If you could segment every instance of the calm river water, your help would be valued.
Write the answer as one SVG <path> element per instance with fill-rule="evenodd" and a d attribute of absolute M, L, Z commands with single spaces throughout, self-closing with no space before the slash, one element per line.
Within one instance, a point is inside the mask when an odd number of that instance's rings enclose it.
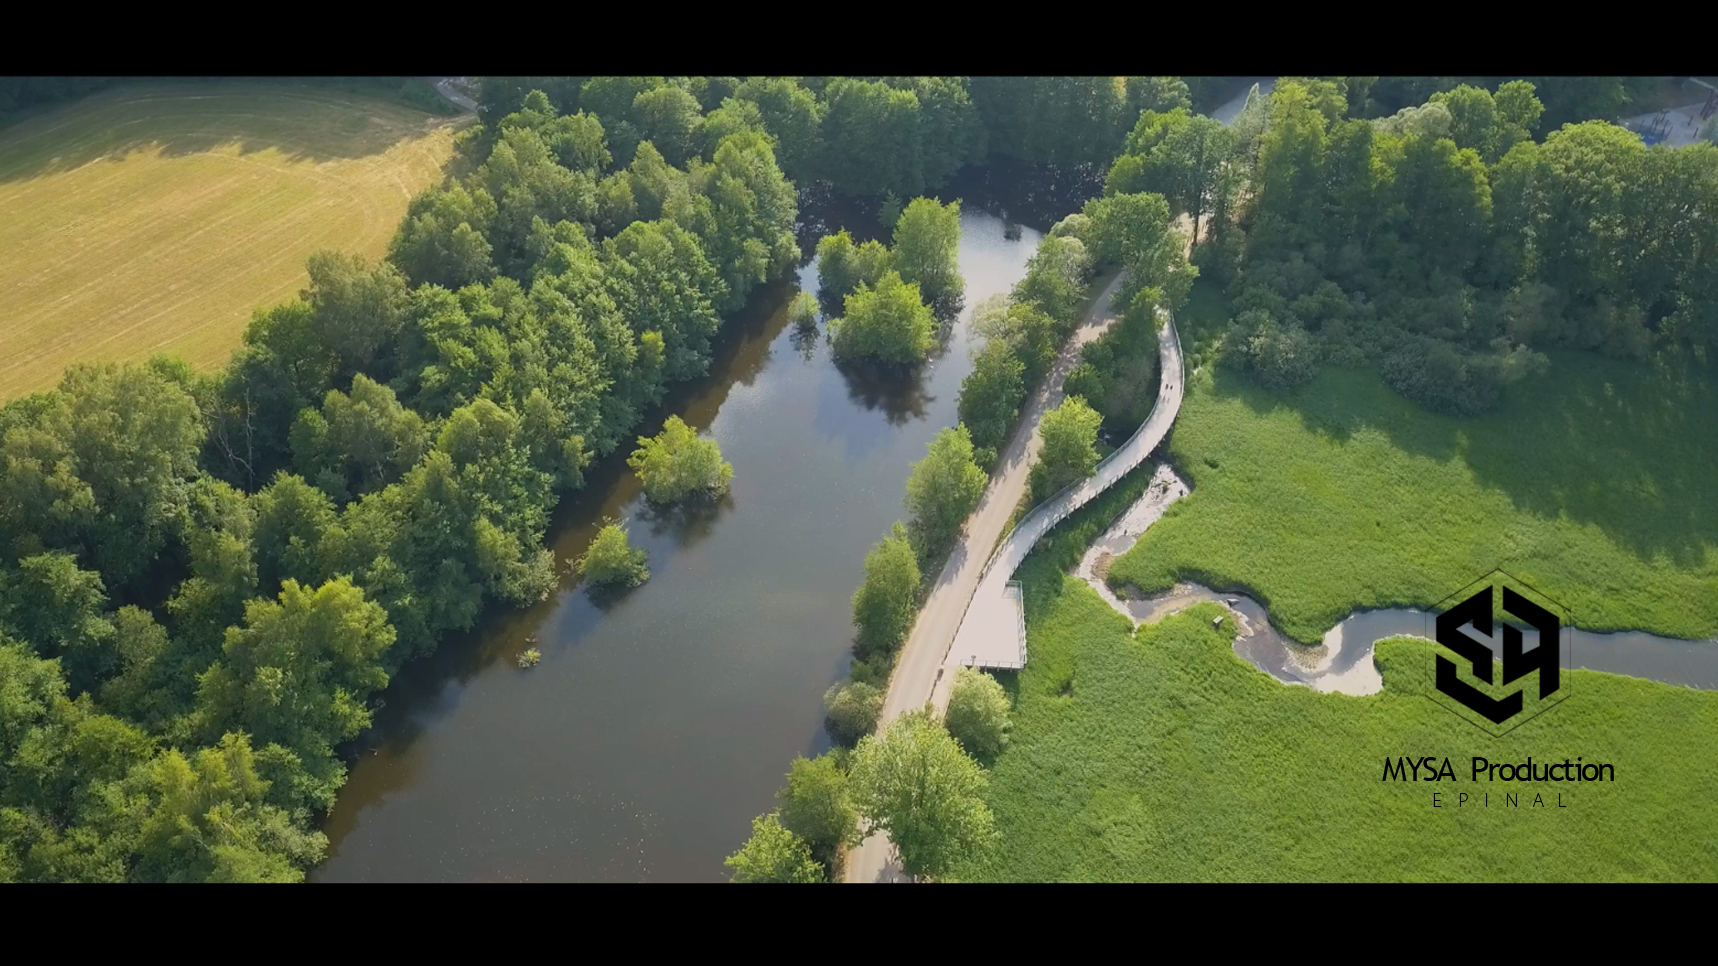
<path fill-rule="evenodd" d="M 551 544 L 564 560 L 581 554 L 604 515 L 629 520 L 633 542 L 649 551 L 650 581 L 623 598 L 600 607 L 568 578 L 555 596 L 533 609 L 490 615 L 480 633 L 445 642 L 436 654 L 407 668 L 390 687 L 326 826 L 331 856 L 311 877 L 318 881 L 721 881 L 727 876 L 721 861 L 745 840 L 751 818 L 770 809 L 791 758 L 826 749 L 820 695 L 844 674 L 850 655 L 850 597 L 860 581 L 864 554 L 904 512 L 901 502 L 909 468 L 939 429 L 955 424 L 958 384 L 970 368 L 967 325 L 973 304 L 1013 287 L 1040 238 L 1030 227 L 1008 241 L 1001 219 L 972 209 L 963 213 L 960 258 L 969 306 L 952 327 L 946 347 L 916 380 L 882 379 L 836 369 L 821 331 L 808 340 L 785 322 L 792 283 L 759 294 L 747 316 L 730 323 L 708 376 L 668 408 L 717 442 L 736 471 L 730 499 L 697 516 L 658 518 L 647 509 L 622 454 L 607 461 L 563 511 Z M 513 658 L 533 643 L 543 654 L 538 667 L 520 671 Z M 815 267 L 800 271 L 798 284 L 815 291 Z M 638 431 L 655 433 L 666 413 L 657 413 Z"/>

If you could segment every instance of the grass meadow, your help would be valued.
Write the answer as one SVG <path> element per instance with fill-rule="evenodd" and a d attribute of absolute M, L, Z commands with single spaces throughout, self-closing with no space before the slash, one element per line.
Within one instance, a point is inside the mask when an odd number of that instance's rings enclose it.
<path fill-rule="evenodd" d="M 1499 739 L 1484 733 L 1423 696 L 1431 687 L 1430 643 L 1401 637 L 1377 645 L 1385 690 L 1367 697 L 1326 694 L 1277 682 L 1232 653 L 1233 619 L 1217 605 L 1202 604 L 1132 633 L 1129 621 L 1109 608 L 1089 587 L 1040 555 L 1020 571 L 1036 607 L 1028 607 L 1030 664 L 1007 682 L 1016 702 L 1012 742 L 993 765 L 988 797 L 1001 833 L 1001 846 L 959 869 L 957 879 L 1012 881 L 1183 881 L 1718 880 L 1718 841 L 1712 840 L 1718 774 L 1708 767 L 1710 736 L 1718 732 L 1718 694 L 1583 670 L 1574 670 L 1572 698 Z M 1615 783 L 1470 781 L 1472 756 L 1513 763 L 1581 758 L 1614 765 Z M 1449 758 L 1457 779 L 1437 782 L 1382 781 L 1384 760 L 1401 756 Z M 1520 795 L 1512 808 L 1503 793 Z"/>
<path fill-rule="evenodd" d="M 1590 630 L 1636 629 L 1697 639 L 1718 633 L 1718 494 L 1712 478 L 1718 463 L 1718 373 L 1698 362 L 1623 362 L 1581 352 L 1553 353 L 1550 375 L 1512 387 L 1500 409 L 1480 418 L 1454 418 L 1427 412 L 1393 392 L 1375 374 L 1331 367 L 1296 394 L 1264 392 L 1242 374 L 1211 365 L 1194 319 L 1194 354 L 1206 357 L 1189 379 L 1187 397 L 1169 442 L 1170 459 L 1193 486 L 1109 571 L 1111 584 L 1155 592 L 1187 578 L 1221 589 L 1245 589 L 1268 606 L 1278 628 L 1309 644 L 1356 608 L 1430 605 L 1495 568 L 1503 568 L 1572 608 L 1577 625 Z"/>
<path fill-rule="evenodd" d="M 412 194 L 439 180 L 459 122 L 428 115 L 390 100 L 279 80 L 220 83 L 124 85 L 0 129 L 0 286 L 8 309 L 0 324 L 0 401 L 56 385 L 68 363 L 142 358 L 161 351 L 181 355 L 200 368 L 220 365 L 236 346 L 254 308 L 287 299 L 305 284 L 305 256 L 320 248 L 340 248 L 374 258 L 383 254 Z"/>
<path fill-rule="evenodd" d="M 988 799 L 997 816 L 1001 846 L 968 861 L 955 878 L 1006 881 L 1712 881 L 1718 878 L 1718 773 L 1709 767 L 1711 737 L 1718 733 L 1718 693 L 1575 669 L 1568 700 L 1496 738 L 1432 702 L 1431 643 L 1407 637 L 1376 645 L 1385 688 L 1373 696 L 1330 695 L 1279 683 L 1233 654 L 1234 619 L 1216 605 L 1202 604 L 1137 631 L 1068 570 L 1109 521 L 1144 489 L 1148 464 L 1049 534 L 1016 574 L 1025 591 L 1030 663 L 1021 673 L 1000 675 L 1015 702 L 1013 741 L 993 765 Z M 1718 505 L 1708 481 L 1718 461 L 1718 378 L 1697 363 L 1628 363 L 1580 353 L 1555 354 L 1550 377 L 1517 388 L 1496 414 L 1466 421 L 1430 414 L 1394 394 L 1373 374 L 1331 368 L 1298 394 L 1274 395 L 1211 363 L 1210 346 L 1221 325 L 1221 303 L 1198 291 L 1181 320 L 1194 374 L 1168 451 L 1194 486 L 1110 571 L 1112 582 L 1159 590 L 1184 577 L 1256 594 L 1281 629 L 1310 642 L 1356 607 L 1429 604 L 1498 566 L 1572 605 L 1580 626 L 1699 637 L 1718 631 Z M 1613 764 L 1615 783 L 1472 781 L 1472 757 L 1512 763 L 1574 760 Z M 1449 758 L 1456 781 L 1383 781 L 1384 761 L 1399 756 Z"/>

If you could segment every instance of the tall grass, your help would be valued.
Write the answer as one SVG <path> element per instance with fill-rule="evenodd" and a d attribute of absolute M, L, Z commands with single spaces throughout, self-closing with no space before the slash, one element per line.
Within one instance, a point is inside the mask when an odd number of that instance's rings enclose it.
<path fill-rule="evenodd" d="M 1712 636 L 1718 625 L 1718 374 L 1694 361 L 1623 362 L 1583 352 L 1554 353 L 1550 376 L 1515 386 L 1497 412 L 1473 419 L 1428 413 L 1389 390 L 1376 375 L 1330 368 L 1300 392 L 1286 395 L 1263 391 L 1242 375 L 1208 365 L 1193 378 L 1169 444 L 1172 460 L 1194 486 L 1110 571 L 1110 581 L 1156 591 L 1188 578 L 1226 589 L 1248 589 L 1268 605 L 1279 629 L 1310 643 L 1355 608 L 1431 605 L 1474 578 L 1500 566 L 1572 608 L 1578 625 L 1595 630 L 1636 629 L 1689 638 Z"/>
<path fill-rule="evenodd" d="M 1718 773 L 1708 766 L 1710 736 L 1718 732 L 1718 694 L 1583 670 L 1573 671 L 1571 698 L 1502 738 L 1493 738 L 1424 697 L 1431 684 L 1429 643 L 1404 637 L 1377 645 L 1385 690 L 1367 698 L 1322 693 L 1278 683 L 1232 653 L 1233 620 L 1208 603 L 1133 632 L 1090 588 L 1042 560 L 1020 571 L 1037 606 L 1028 608 L 1031 663 L 1017 676 L 1013 740 L 993 766 L 988 797 L 1002 835 L 1002 846 L 958 871 L 963 879 L 1018 881 L 1146 880 L 1401 881 L 1446 880 L 1712 880 L 1718 877 L 1718 844 L 1712 837 Z M 1615 766 L 1614 783 L 1471 782 L 1471 757 L 1518 763 L 1531 755 L 1536 763 L 1578 757 Z M 1384 760 L 1403 756 L 1449 758 L 1457 781 L 1382 782 Z"/>

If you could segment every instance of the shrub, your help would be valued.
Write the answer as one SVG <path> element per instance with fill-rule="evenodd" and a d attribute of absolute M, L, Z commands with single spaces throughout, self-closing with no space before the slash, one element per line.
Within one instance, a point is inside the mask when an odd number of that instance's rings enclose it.
<path fill-rule="evenodd" d="M 949 543 L 981 500 L 987 483 L 986 472 L 975 463 L 972 440 L 964 423 L 941 430 L 928 446 L 927 456 L 914 464 L 907 484 L 905 502 L 912 516 L 912 531 L 918 537 L 921 556 L 929 556 Z"/>
<path fill-rule="evenodd" d="M 1041 423 L 1043 443 L 1038 462 L 1031 474 L 1034 502 L 1041 501 L 1071 483 L 1091 474 L 1098 460 L 1096 441 L 1102 417 L 1079 396 L 1068 396 L 1058 407 L 1045 415 Z"/>
<path fill-rule="evenodd" d="M 894 651 L 912 625 L 921 577 L 916 556 L 904 525 L 896 521 L 890 535 L 873 547 L 865 559 L 865 578 L 853 598 L 853 610 L 860 655 L 868 658 L 879 652 Z"/>
<path fill-rule="evenodd" d="M 665 504 L 679 502 L 695 495 L 719 496 L 727 492 L 733 475 L 732 465 L 722 460 L 718 445 L 712 440 L 700 439 L 695 432 L 677 416 L 669 416 L 662 431 L 654 438 L 639 437 L 639 445 L 627 462 L 638 474 L 647 497 L 654 502 Z"/>
<path fill-rule="evenodd" d="M 1499 342 L 1499 351 L 1487 354 L 1466 352 L 1448 342 L 1424 337 L 1410 337 L 1385 357 L 1382 372 L 1386 382 L 1403 396 L 1431 410 L 1454 415 L 1477 415 L 1493 409 L 1501 399 L 1503 390 L 1508 384 L 1524 377 L 1543 373 L 1549 366 L 1545 357 L 1524 347 L 1506 348 L 1506 343 Z"/>
<path fill-rule="evenodd" d="M 845 298 L 845 316 L 829 322 L 836 357 L 848 359 L 867 359 L 890 364 L 912 364 L 922 361 L 935 346 L 935 320 L 929 307 L 923 302 L 918 285 L 904 282 L 898 272 L 891 270 L 884 273 L 874 287 L 861 283 L 856 291 Z"/>
<path fill-rule="evenodd" d="M 1231 334 L 1232 349 L 1258 382 L 1267 389 L 1282 391 L 1292 389 L 1311 381 L 1318 373 L 1318 346 L 1316 340 L 1298 324 L 1280 324 L 1271 316 L 1259 310 L 1249 310 L 1238 315 Z"/>
<path fill-rule="evenodd" d="M 884 693 L 878 686 L 854 681 L 837 683 L 825 693 L 826 727 L 837 742 L 850 746 L 874 730 L 884 701 Z"/>
<path fill-rule="evenodd" d="M 602 528 L 585 553 L 576 562 L 578 574 L 596 585 L 637 586 L 649 578 L 649 572 L 646 566 L 646 551 L 630 547 L 627 531 L 619 524 L 611 523 Z"/>
<path fill-rule="evenodd" d="M 991 339 L 976 356 L 973 369 L 962 382 L 958 402 L 958 412 L 962 424 L 968 426 L 974 445 L 994 452 L 1005 445 L 1026 395 L 1025 366 L 1012 347 L 1006 341 Z"/>
<path fill-rule="evenodd" d="M 1091 219 L 1085 214 L 1076 212 L 1065 217 L 1059 221 L 1051 228 L 1048 237 L 1072 237 L 1079 238 L 1090 229 Z"/>
<path fill-rule="evenodd" d="M 858 816 L 848 793 L 846 776 L 835 756 L 827 754 L 813 759 L 798 756 L 791 764 L 786 787 L 778 793 L 781 824 L 806 842 L 817 859 L 831 864 L 841 846 L 857 844 Z"/>
<path fill-rule="evenodd" d="M 872 655 L 867 659 L 855 659 L 849 668 L 848 677 L 851 681 L 873 685 L 880 689 L 886 688 L 888 680 L 894 665 L 895 654 L 891 651 L 884 651 Z"/>
<path fill-rule="evenodd" d="M 829 304 L 838 305 L 862 285 L 875 285 L 885 272 L 893 268 L 894 256 L 883 244 L 874 240 L 857 246 L 848 232 L 844 230 L 820 240 L 817 246 L 817 257 L 820 295 Z"/>
<path fill-rule="evenodd" d="M 963 667 L 958 672 L 951 691 L 949 707 L 945 715 L 945 726 L 967 753 L 984 764 L 993 761 L 1008 742 L 1011 727 L 1009 698 L 999 682 L 992 676 L 976 669 Z"/>
<path fill-rule="evenodd" d="M 815 296 L 806 291 L 800 291 L 790 304 L 788 311 L 789 321 L 798 328 L 812 330 L 816 329 L 819 310 L 819 305 Z"/>
<path fill-rule="evenodd" d="M 771 813 L 754 819 L 752 835 L 738 852 L 723 861 L 733 871 L 732 881 L 738 883 L 814 883 L 825 879 L 823 867 L 814 860 L 806 843 L 782 825 L 777 814 Z"/>

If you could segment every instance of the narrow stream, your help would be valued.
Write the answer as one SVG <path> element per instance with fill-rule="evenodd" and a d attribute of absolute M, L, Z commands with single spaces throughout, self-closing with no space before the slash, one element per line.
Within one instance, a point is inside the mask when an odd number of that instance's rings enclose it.
<path fill-rule="evenodd" d="M 851 603 L 866 550 L 901 517 L 905 477 L 936 431 L 955 423 L 959 382 L 970 369 L 967 325 L 973 304 L 1013 287 L 1041 235 L 1027 227 L 1008 240 L 1002 219 L 967 206 L 960 253 L 967 305 L 938 356 L 913 378 L 844 371 L 833 363 L 822 330 L 808 337 L 786 323 L 785 308 L 799 285 L 815 291 L 815 266 L 755 298 L 747 315 L 728 324 L 709 375 L 668 408 L 717 442 L 736 472 L 729 500 L 705 513 L 660 515 L 647 509 L 621 452 L 605 462 L 561 512 L 551 545 L 563 560 L 581 554 L 604 515 L 629 522 L 633 543 L 649 551 L 650 581 L 621 599 L 599 605 L 570 579 L 542 606 L 488 616 L 486 626 L 408 668 L 394 681 L 327 823 L 331 857 L 312 875 L 316 881 L 723 881 L 722 859 L 745 841 L 753 817 L 770 809 L 791 758 L 827 748 L 820 695 L 843 675 L 850 659 Z M 519 670 L 512 659 L 530 645 L 543 653 L 537 668 Z M 655 433 L 666 413 L 657 413 L 638 432 Z"/>
<path fill-rule="evenodd" d="M 1400 607 L 1355 612 L 1326 633 L 1319 647 L 1308 647 L 1285 637 L 1270 623 L 1266 607 L 1243 593 L 1221 593 L 1194 583 L 1177 584 L 1170 592 L 1143 599 L 1119 599 L 1096 575 L 1106 569 L 1107 558 L 1124 554 L 1171 503 L 1188 493 L 1187 485 L 1166 465 L 1160 465 L 1145 495 L 1095 542 L 1078 571 L 1111 605 L 1139 623 L 1149 623 L 1200 601 L 1222 602 L 1238 615 L 1241 628 L 1234 645 L 1236 653 L 1282 682 L 1308 685 L 1320 691 L 1371 695 L 1382 689 L 1382 679 L 1371 657 L 1375 641 L 1394 636 L 1432 637 L 1434 632 L 1426 612 Z M 1596 633 L 1575 628 L 1569 642 L 1573 666 L 1697 688 L 1718 690 L 1718 641 L 1669 638 L 1638 631 Z M 1538 645 L 1538 632 L 1524 628 L 1524 645 L 1528 650 Z M 1465 629 L 1472 637 L 1486 639 L 1469 625 Z M 1501 654 L 1501 644 L 1493 641 L 1493 652 Z"/>

